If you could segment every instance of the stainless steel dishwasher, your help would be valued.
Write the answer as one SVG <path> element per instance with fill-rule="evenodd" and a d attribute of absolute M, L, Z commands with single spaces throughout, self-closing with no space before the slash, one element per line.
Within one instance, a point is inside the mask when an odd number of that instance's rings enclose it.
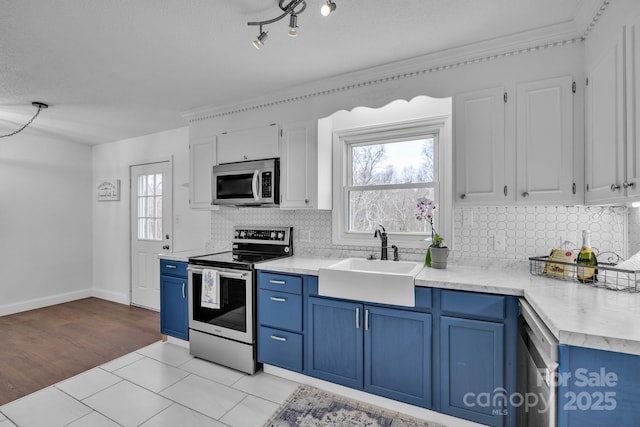
<path fill-rule="evenodd" d="M 521 403 L 518 408 L 518 427 L 555 427 L 557 423 L 557 389 L 558 367 L 558 341 L 527 302 L 521 297 L 520 306 L 518 352 L 518 390 Z"/>

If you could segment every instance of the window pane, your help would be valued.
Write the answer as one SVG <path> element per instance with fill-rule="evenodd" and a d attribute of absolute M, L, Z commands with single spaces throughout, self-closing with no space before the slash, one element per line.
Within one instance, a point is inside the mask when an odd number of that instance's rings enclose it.
<path fill-rule="evenodd" d="M 161 195 L 163 194 L 162 187 L 163 179 L 162 181 L 163 175 L 161 174 L 157 174 L 155 175 L 156 183 L 154 195 Z"/>
<path fill-rule="evenodd" d="M 434 139 L 430 137 L 425 139 L 369 145 L 351 145 L 352 171 L 352 185 L 371 185 L 428 182 L 434 181 L 434 149 L 433 145 Z"/>
<path fill-rule="evenodd" d="M 435 192 L 433 188 L 422 188 L 420 189 L 383 190 L 359 191 L 349 191 L 349 231 L 368 231 L 373 232 L 379 224 L 383 225 L 388 232 L 417 232 L 430 233 L 431 229 L 428 223 L 416 220 L 417 207 L 417 198 L 424 197 L 434 199 Z M 433 214 L 437 215 L 437 211 Z"/>
<path fill-rule="evenodd" d="M 149 240 L 162 241 L 162 235 L 162 174 L 140 175 L 138 181 L 138 238 L 142 240 Z"/>

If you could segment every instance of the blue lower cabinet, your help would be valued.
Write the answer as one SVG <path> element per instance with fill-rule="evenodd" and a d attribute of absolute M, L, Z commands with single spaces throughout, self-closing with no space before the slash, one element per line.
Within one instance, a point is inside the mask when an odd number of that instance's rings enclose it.
<path fill-rule="evenodd" d="M 557 381 L 558 387 L 558 427 L 566 427 L 636 426 L 640 425 L 640 356 L 565 345 L 560 345 L 560 361 Z"/>
<path fill-rule="evenodd" d="M 303 370 L 303 338 L 302 334 L 261 326 L 258 331 L 258 361 L 298 372 Z"/>
<path fill-rule="evenodd" d="M 432 408 L 431 360 L 432 318 L 431 314 L 369 306 L 365 306 L 365 376 L 364 389 L 372 393 L 422 407 Z"/>
<path fill-rule="evenodd" d="M 361 389 L 363 384 L 363 315 L 362 304 L 313 297 L 309 297 L 308 302 L 309 329 L 307 333 L 307 371 L 309 375 L 349 387 Z"/>
<path fill-rule="evenodd" d="M 187 291 L 187 278 L 174 277 L 165 275 L 160 275 L 160 311 L 161 333 L 185 340 L 188 340 L 188 314 Z"/>
<path fill-rule="evenodd" d="M 432 407 L 431 356 L 432 319 L 430 314 L 320 298 L 309 297 L 309 323 L 311 327 L 308 337 L 308 373 L 319 378 L 407 403 L 428 408 Z"/>
<path fill-rule="evenodd" d="M 509 397 L 505 388 L 505 351 L 504 324 L 487 321 L 441 316 L 440 325 L 440 410 L 444 413 L 491 426 L 504 426 L 507 408 L 505 403 Z"/>

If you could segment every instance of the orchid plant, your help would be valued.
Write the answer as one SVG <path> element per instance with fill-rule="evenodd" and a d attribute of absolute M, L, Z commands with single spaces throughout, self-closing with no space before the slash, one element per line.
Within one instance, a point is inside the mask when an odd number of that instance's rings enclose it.
<path fill-rule="evenodd" d="M 439 208 L 436 202 L 426 197 L 422 197 L 417 200 L 417 208 L 416 219 L 419 221 L 424 221 L 430 223 L 431 233 L 431 240 L 430 247 L 442 247 L 442 243 L 444 240 L 435 230 L 433 223 L 434 216 L 433 212 Z"/>
<path fill-rule="evenodd" d="M 435 230 L 433 223 L 434 215 L 434 211 L 437 210 L 438 206 L 436 202 L 426 197 L 422 197 L 417 200 L 417 208 L 416 219 L 419 221 L 424 221 L 430 223 L 431 233 L 430 244 L 425 257 L 425 265 L 431 268 L 431 248 L 438 248 L 442 247 L 443 239 Z M 428 241 L 430 239 L 424 239 Z"/>

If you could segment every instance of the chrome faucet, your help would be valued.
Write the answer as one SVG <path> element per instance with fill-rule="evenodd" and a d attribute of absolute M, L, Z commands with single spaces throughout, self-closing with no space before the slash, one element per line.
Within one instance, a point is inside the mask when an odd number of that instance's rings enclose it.
<path fill-rule="evenodd" d="M 374 238 L 379 237 L 380 237 L 381 241 L 381 260 L 388 260 L 387 245 L 387 234 L 385 228 L 381 225 L 380 224 L 376 230 L 375 230 L 374 234 Z"/>

